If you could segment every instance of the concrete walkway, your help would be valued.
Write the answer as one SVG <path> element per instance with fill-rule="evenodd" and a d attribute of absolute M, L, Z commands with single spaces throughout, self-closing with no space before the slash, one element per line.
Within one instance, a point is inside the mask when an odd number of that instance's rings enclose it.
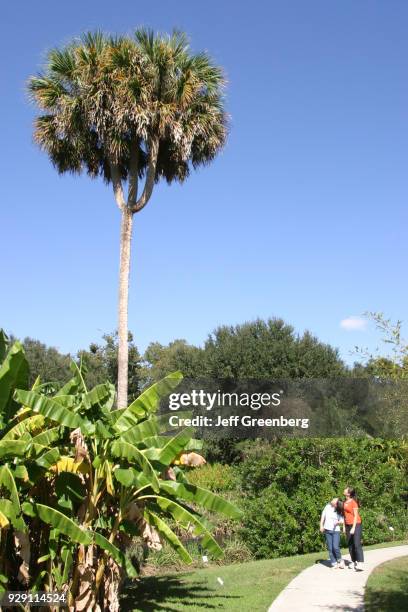
<path fill-rule="evenodd" d="M 364 589 L 370 572 L 377 566 L 385 562 L 401 556 L 408 556 L 408 545 L 403 545 L 365 551 L 365 558 L 364 571 L 332 569 L 322 563 L 317 563 L 303 571 L 291 581 L 272 604 L 267 612 L 331 612 L 361 612 L 364 608 Z M 349 556 L 345 556 L 346 564 Z"/>

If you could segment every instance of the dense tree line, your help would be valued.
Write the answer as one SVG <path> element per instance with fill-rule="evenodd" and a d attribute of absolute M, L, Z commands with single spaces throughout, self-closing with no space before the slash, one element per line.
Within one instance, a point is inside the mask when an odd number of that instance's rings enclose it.
<path fill-rule="evenodd" d="M 141 355 L 129 333 L 129 401 L 133 400 L 142 389 L 179 369 L 185 378 L 196 379 L 225 380 L 264 379 L 275 380 L 316 379 L 326 380 L 319 392 L 325 396 L 325 403 L 320 403 L 320 412 L 329 410 L 341 432 L 351 415 L 352 427 L 363 424 L 363 430 L 373 435 L 390 435 L 403 430 L 405 415 L 400 398 L 406 398 L 407 346 L 401 335 L 401 323 L 394 325 L 380 315 L 373 315 L 386 343 L 392 347 L 391 355 L 384 356 L 364 354 L 365 362 L 356 363 L 353 367 L 347 367 L 340 357 L 338 350 L 320 340 L 307 331 L 302 334 L 297 334 L 292 326 L 277 318 L 265 320 L 259 319 L 239 325 L 217 327 L 207 338 L 202 347 L 192 345 L 180 338 L 165 345 L 153 341 Z M 73 358 L 82 365 L 89 388 L 107 381 L 116 385 L 118 362 L 118 334 L 112 333 L 103 335 L 101 343 L 92 343 L 88 349 L 79 350 L 76 355 L 65 354 L 32 338 L 26 338 L 23 343 L 30 367 L 30 384 L 39 376 L 42 382 L 50 383 L 51 389 L 58 389 L 70 375 L 70 363 Z M 365 386 L 344 384 L 344 379 L 368 378 L 394 381 L 387 396 L 387 419 L 383 419 L 382 407 L 372 402 Z M 236 456 L 237 445 L 230 440 L 208 446 L 209 459 L 231 462 Z"/>
<path fill-rule="evenodd" d="M 216 379 L 231 378 L 275 378 L 332 377 L 347 375 L 349 371 L 339 356 L 338 350 L 320 341 L 308 331 L 302 334 L 295 333 L 294 328 L 280 319 L 269 319 L 265 321 L 260 319 L 235 326 L 220 326 L 210 334 L 202 347 L 193 346 L 182 339 L 175 340 L 166 345 L 153 341 L 141 356 L 133 340 L 133 336 L 129 333 L 129 396 L 134 397 L 142 387 L 161 378 L 172 371 L 181 370 L 186 378 L 212 378 Z M 42 381 L 52 382 L 58 387 L 70 376 L 70 363 L 71 359 L 82 360 L 90 387 L 108 380 L 115 384 L 117 376 L 118 339 L 117 333 L 103 335 L 101 343 L 92 343 L 88 349 L 80 349 L 76 355 L 64 354 L 54 347 L 48 347 L 38 339 L 24 338 L 23 343 L 30 366 L 31 383 L 40 375 Z"/>
<path fill-rule="evenodd" d="M 348 370 L 339 356 L 338 350 L 320 341 L 308 331 L 301 335 L 295 333 L 294 328 L 280 319 L 269 319 L 265 321 L 260 319 L 235 326 L 219 326 L 209 336 L 201 349 L 188 344 L 183 340 L 177 340 L 166 346 L 155 343 L 151 344 L 146 351 L 145 356 L 152 378 L 156 379 L 174 369 L 181 369 L 186 376 L 194 378 L 205 377 L 218 379 L 229 378 L 237 379 L 248 378 L 288 378 L 321 377 L 345 375 Z"/>
<path fill-rule="evenodd" d="M 30 370 L 29 383 L 31 387 L 39 376 L 41 382 L 49 384 L 50 389 L 55 390 L 63 386 L 72 374 L 70 365 L 73 360 L 81 364 L 87 386 L 91 388 L 98 384 L 102 384 L 108 381 L 116 385 L 117 372 L 118 338 L 116 333 L 103 335 L 101 344 L 93 343 L 86 349 L 80 350 L 75 354 L 63 353 L 55 347 L 48 346 L 39 340 L 28 337 L 24 338 L 22 342 Z M 142 359 L 137 348 L 134 343 L 132 335 L 129 333 L 129 398 L 132 399 L 137 396 L 142 385 Z M 12 334 L 11 343 L 16 339 Z"/>

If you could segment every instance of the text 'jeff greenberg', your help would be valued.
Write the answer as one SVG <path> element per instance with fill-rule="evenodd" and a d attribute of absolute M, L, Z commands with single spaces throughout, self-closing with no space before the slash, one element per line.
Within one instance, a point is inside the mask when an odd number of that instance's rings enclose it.
<path fill-rule="evenodd" d="M 208 411 L 216 411 L 225 408 L 248 408 L 255 411 L 261 409 L 276 408 L 280 406 L 282 402 L 281 393 L 239 393 L 235 392 L 231 393 L 223 392 L 208 392 L 201 389 L 188 392 L 170 394 L 168 406 L 171 411 L 176 411 L 182 408 L 196 408 Z M 283 428 L 287 427 L 307 429 L 309 425 L 309 418 L 297 418 L 286 415 L 276 415 L 272 418 L 267 417 L 263 418 L 251 416 L 247 414 L 235 415 L 228 415 L 218 414 L 215 418 L 205 415 L 198 415 L 188 418 L 175 415 L 169 416 L 169 424 L 174 427 L 186 426 L 201 427 L 272 427 Z"/>

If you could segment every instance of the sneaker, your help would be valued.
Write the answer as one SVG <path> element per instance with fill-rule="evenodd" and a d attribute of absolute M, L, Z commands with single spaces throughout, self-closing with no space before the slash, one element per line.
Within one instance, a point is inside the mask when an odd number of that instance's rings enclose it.
<path fill-rule="evenodd" d="M 355 565 L 355 570 L 358 571 L 364 571 L 364 567 L 362 562 L 356 562 Z"/>
<path fill-rule="evenodd" d="M 349 570 L 355 569 L 355 563 L 353 562 L 349 562 L 348 566 L 347 566 Z"/>
<path fill-rule="evenodd" d="M 340 569 L 345 569 L 345 565 L 343 560 L 342 560 L 338 562 L 337 567 Z"/>

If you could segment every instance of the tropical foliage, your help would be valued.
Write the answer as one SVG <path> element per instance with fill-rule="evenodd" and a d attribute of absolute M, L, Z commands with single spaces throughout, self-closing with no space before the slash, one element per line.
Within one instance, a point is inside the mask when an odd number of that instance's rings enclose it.
<path fill-rule="evenodd" d="M 7 338 L 1 333 L 0 351 L 4 359 L 0 371 L 0 581 L 1 589 L 66 590 L 73 610 L 119 610 L 118 591 L 124 576 L 135 577 L 138 572 L 124 552 L 133 537 L 140 538 L 148 548 L 159 549 L 163 539 L 176 550 L 185 563 L 192 560 L 180 537 L 181 529 L 200 538 L 202 548 L 215 558 L 223 554 L 211 531 L 211 527 L 198 513 L 199 506 L 235 519 L 241 514 L 237 508 L 217 495 L 198 486 L 190 484 L 179 459 L 186 452 L 200 446 L 189 429 L 167 433 L 165 419 L 157 412 L 161 398 L 171 391 L 183 378 L 179 372 L 171 374 L 145 391 L 125 409 L 113 410 L 115 390 L 111 383 L 100 384 L 91 390 L 87 389 L 80 367 L 72 363 L 72 378 L 53 396 L 43 394 L 39 379 L 30 390 L 26 390 L 28 370 L 22 346 L 17 342 L 7 350 Z"/>

